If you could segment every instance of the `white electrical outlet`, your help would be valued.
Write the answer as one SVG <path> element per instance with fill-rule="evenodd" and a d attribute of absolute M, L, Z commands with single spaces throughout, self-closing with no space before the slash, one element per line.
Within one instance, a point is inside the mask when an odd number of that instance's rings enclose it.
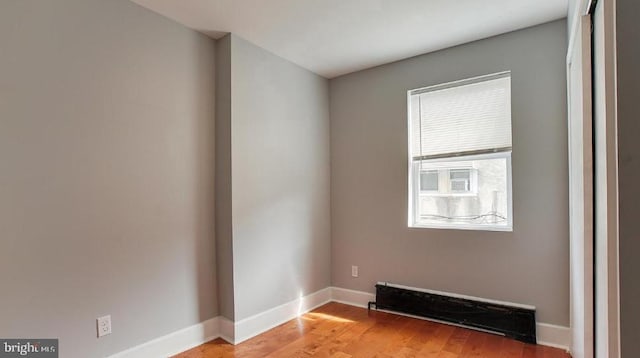
<path fill-rule="evenodd" d="M 106 316 L 100 317 L 96 319 L 97 323 L 97 336 L 100 337 L 111 334 L 112 333 L 111 322 L 111 317 L 112 316 L 108 315 Z"/>
<path fill-rule="evenodd" d="M 358 266 L 352 266 L 352 277 L 358 277 Z"/>

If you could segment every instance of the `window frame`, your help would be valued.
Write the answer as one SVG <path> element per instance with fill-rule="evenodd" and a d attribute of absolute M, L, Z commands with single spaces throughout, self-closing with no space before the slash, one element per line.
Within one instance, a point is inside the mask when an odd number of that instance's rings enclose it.
<path fill-rule="evenodd" d="M 419 177 L 416 181 L 416 175 L 419 175 L 420 170 L 411 167 L 420 165 L 419 163 L 409 159 L 409 213 L 408 224 L 409 228 L 428 229 L 448 229 L 509 232 L 513 232 L 513 210 L 512 177 L 512 151 L 504 151 L 504 152 L 440 158 L 428 160 L 429 163 L 466 161 L 496 159 L 506 159 L 507 207 L 507 225 L 471 224 L 453 223 L 427 224 L 419 223 L 417 207 L 418 201 L 421 194 L 419 186 Z M 450 194 L 437 194 L 437 196 L 449 196 L 453 197 L 472 196 L 476 194 L 464 193 L 452 193 Z M 459 169 L 462 167 L 451 167 L 454 169 Z"/>
<path fill-rule="evenodd" d="M 438 229 L 513 232 L 513 211 L 512 166 L 512 148 L 505 150 L 498 148 L 493 151 L 484 151 L 480 153 L 452 153 L 425 160 L 431 163 L 444 162 L 452 162 L 502 158 L 506 159 L 507 209 L 507 225 L 448 223 L 430 224 L 420 223 L 417 216 L 417 206 L 420 195 L 460 197 L 458 196 L 473 196 L 473 186 L 471 192 L 441 194 L 433 192 L 420 192 L 420 169 L 414 168 L 421 162 L 413 160 L 412 153 L 412 140 L 413 136 L 411 102 L 412 95 L 440 89 L 456 87 L 479 82 L 486 81 L 504 76 L 511 76 L 510 70 L 498 73 L 480 76 L 407 91 L 407 122 L 408 128 L 407 133 L 408 137 L 408 186 L 409 190 L 408 201 L 408 228 L 413 229 Z M 451 166 L 453 170 L 463 168 Z M 476 175 L 476 186 L 477 184 L 477 172 L 470 175 Z"/>

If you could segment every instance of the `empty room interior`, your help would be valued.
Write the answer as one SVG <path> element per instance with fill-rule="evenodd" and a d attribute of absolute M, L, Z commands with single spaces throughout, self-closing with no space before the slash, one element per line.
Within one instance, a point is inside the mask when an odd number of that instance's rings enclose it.
<path fill-rule="evenodd" d="M 456 0 L 0 0 L 0 357 L 489 357 L 640 358 L 640 278 L 638 209 L 640 173 L 640 100 L 640 3 L 636 0 Z"/>

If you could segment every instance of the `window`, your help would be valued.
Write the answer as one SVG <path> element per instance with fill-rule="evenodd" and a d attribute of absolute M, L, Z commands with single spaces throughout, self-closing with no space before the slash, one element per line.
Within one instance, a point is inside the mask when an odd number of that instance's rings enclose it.
<path fill-rule="evenodd" d="M 431 166 L 426 165 L 420 169 L 420 195 L 439 196 L 447 195 L 451 196 L 460 195 L 475 195 L 477 192 L 477 171 L 469 163 L 459 163 L 449 165 L 445 167 Z"/>
<path fill-rule="evenodd" d="M 511 132 L 510 72 L 505 72 L 414 90 L 408 92 L 409 118 L 409 227 L 421 227 L 511 231 L 512 226 L 511 163 L 512 137 Z"/>
<path fill-rule="evenodd" d="M 420 172 L 420 188 L 421 192 L 438 192 L 439 186 L 439 172 L 436 170 L 425 170 Z"/>
<path fill-rule="evenodd" d="M 471 169 L 455 169 L 455 170 L 449 170 L 450 190 L 454 193 L 467 193 L 471 192 Z"/>

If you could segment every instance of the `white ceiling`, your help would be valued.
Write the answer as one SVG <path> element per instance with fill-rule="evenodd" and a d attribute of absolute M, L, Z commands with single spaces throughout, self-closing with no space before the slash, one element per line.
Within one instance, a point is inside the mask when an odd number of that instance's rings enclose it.
<path fill-rule="evenodd" d="M 328 78 L 472 41 L 566 17 L 569 0 L 314 0 L 131 0 L 187 26 L 216 38 L 231 32 L 292 62 Z"/>

